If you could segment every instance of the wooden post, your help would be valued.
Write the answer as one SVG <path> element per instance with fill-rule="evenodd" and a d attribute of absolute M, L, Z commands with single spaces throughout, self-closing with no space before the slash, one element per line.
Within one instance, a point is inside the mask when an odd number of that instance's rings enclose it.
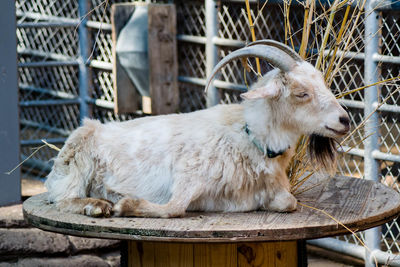
<path fill-rule="evenodd" d="M 122 262 L 128 267 L 166 267 L 170 266 L 195 267 L 205 267 L 220 266 L 224 267 L 239 266 L 243 267 L 250 266 L 268 267 L 275 266 L 304 266 L 304 255 L 298 255 L 298 245 L 299 241 L 264 242 L 226 243 L 177 243 L 157 242 L 127 241 L 124 249 Z"/>
<path fill-rule="evenodd" d="M 174 4 L 150 4 L 148 12 L 148 48 L 149 58 L 150 80 L 150 86 L 151 106 L 152 114 L 160 114 L 177 113 L 179 105 L 179 94 L 177 77 L 178 73 L 176 34 L 176 13 Z"/>

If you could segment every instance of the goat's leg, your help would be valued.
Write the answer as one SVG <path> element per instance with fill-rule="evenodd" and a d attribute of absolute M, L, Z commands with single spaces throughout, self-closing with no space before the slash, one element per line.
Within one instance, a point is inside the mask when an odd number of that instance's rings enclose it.
<path fill-rule="evenodd" d="M 280 212 L 290 212 L 296 210 L 297 204 L 297 199 L 289 192 L 286 189 L 282 188 L 278 191 L 277 191 L 273 199 L 266 205 L 266 209 L 268 210 Z"/>
<path fill-rule="evenodd" d="M 127 197 L 122 199 L 116 203 L 113 209 L 114 216 L 123 217 L 128 217 L 132 216 L 139 217 L 161 217 L 165 218 L 174 217 L 179 217 L 184 215 L 187 206 L 179 206 L 172 202 L 168 202 L 167 204 L 156 204 L 144 199 L 134 199 Z"/>
<path fill-rule="evenodd" d="M 101 199 L 91 198 L 69 198 L 71 199 L 66 199 L 56 202 L 56 206 L 60 211 L 74 213 L 87 215 L 93 217 L 111 217 L 112 212 L 113 203 L 109 201 Z"/>
<path fill-rule="evenodd" d="M 198 194 L 197 190 L 193 189 L 189 191 L 174 192 L 169 202 L 165 204 L 156 204 L 144 199 L 134 199 L 127 197 L 120 200 L 114 205 L 113 212 L 114 216 L 127 217 L 131 216 L 140 217 L 160 217 L 165 218 L 176 217 L 180 217 L 184 215 L 190 203 L 196 198 Z"/>

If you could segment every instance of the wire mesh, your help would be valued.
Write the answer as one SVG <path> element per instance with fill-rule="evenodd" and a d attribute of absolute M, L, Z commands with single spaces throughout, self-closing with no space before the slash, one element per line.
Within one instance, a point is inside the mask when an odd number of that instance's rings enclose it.
<path fill-rule="evenodd" d="M 380 14 L 381 18 L 381 54 L 385 56 L 397 57 L 399 59 L 400 53 L 400 48 L 399 44 L 400 38 L 400 13 L 391 11 L 385 11 Z M 380 128 L 380 151 L 396 155 L 400 155 L 400 113 L 392 112 L 380 112 L 379 115 L 381 121 Z M 382 234 L 381 238 L 382 242 L 381 249 L 392 253 L 400 253 L 400 227 L 399 220 L 397 219 L 387 223 L 382 228 Z M 380 178 L 381 182 L 391 187 L 400 192 L 399 180 L 400 174 L 400 162 L 380 161 Z M 394 93 L 399 87 L 398 83 L 393 83 L 389 82 L 384 84 L 381 88 L 380 101 L 388 98 L 386 104 L 396 106 L 400 106 L 400 92 Z M 388 63 L 380 63 L 381 79 L 384 80 L 399 76 L 400 72 L 399 60 L 396 64 Z"/>
<path fill-rule="evenodd" d="M 184 43 L 180 43 L 178 47 L 179 69 L 178 68 L 179 75 L 184 76 L 202 78 L 206 78 L 205 63 L 206 59 L 205 52 L 205 46 L 201 44 Z"/>
<path fill-rule="evenodd" d="M 63 1 L 53 0 L 43 0 L 39 1 L 33 0 L 16 0 L 16 6 L 17 12 L 21 12 L 26 13 L 19 18 L 25 21 L 28 16 L 29 18 L 29 13 L 33 13 L 38 15 L 38 19 L 34 20 L 37 21 L 42 20 L 41 17 L 48 16 L 53 16 L 58 17 L 56 16 L 67 18 L 76 18 L 78 15 L 78 1 L 76 0 Z"/>
<path fill-rule="evenodd" d="M 41 145 L 40 140 L 45 139 L 51 140 L 58 145 L 68 136 L 71 131 L 79 126 L 79 106 L 75 103 L 62 104 L 64 100 L 70 100 L 76 98 L 78 91 L 78 69 L 74 63 L 67 65 L 57 65 L 59 61 L 73 60 L 77 58 L 78 44 L 78 38 L 73 27 L 18 27 L 17 33 L 19 61 L 20 65 L 26 63 L 56 62 L 54 66 L 43 65 L 35 67 L 19 67 L 20 123 L 21 159 L 25 159 L 33 152 L 32 148 Z M 78 5 L 76 1 L 16 1 L 18 24 L 30 22 L 42 22 L 62 17 L 70 19 L 76 18 Z M 53 149 L 43 148 L 24 164 L 22 170 L 22 178 L 31 177 L 42 178 L 46 176 L 50 167 L 49 160 L 57 155 Z M 54 101 L 51 105 L 47 101 Z M 59 101 L 58 105 L 53 103 Z"/>
<path fill-rule="evenodd" d="M 46 27 L 42 28 L 17 28 L 18 47 L 17 47 L 19 55 L 25 55 L 30 56 L 25 58 L 26 61 L 38 61 L 47 60 L 45 61 L 73 58 L 77 58 L 78 45 L 77 41 L 78 37 L 74 28 L 62 28 L 64 27 L 57 28 Z"/>
<path fill-rule="evenodd" d="M 205 36 L 206 29 L 205 24 L 205 9 L 203 1 L 176 1 L 177 21 L 177 30 L 178 34 L 184 34 L 194 36 Z"/>
<path fill-rule="evenodd" d="M 72 100 L 79 100 L 79 38 L 76 28 L 80 20 L 78 13 L 78 0 L 16 0 L 18 24 L 29 23 L 69 21 L 72 25 L 66 26 L 17 27 L 19 63 L 19 75 L 21 142 L 21 159 L 31 154 L 31 147 L 40 145 L 40 139 L 52 139 L 60 146 L 69 133 L 80 125 L 79 103 Z M 110 8 L 113 3 L 131 1 L 109 1 L 106 9 L 104 0 L 88 0 L 89 7 L 92 11 L 87 18 L 93 24 L 87 27 L 89 40 L 88 46 L 92 55 L 91 60 L 100 62 L 102 67 L 90 66 L 89 71 L 89 91 L 90 116 L 103 122 L 128 120 L 143 116 L 139 114 L 116 115 L 113 111 L 114 92 L 111 72 L 112 52 Z M 188 112 L 207 107 L 202 82 L 193 83 L 183 78 L 197 78 L 199 82 L 206 78 L 206 64 L 205 41 L 195 42 L 180 40 L 178 46 L 180 112 Z M 262 10 L 262 2 L 250 5 L 255 24 L 256 39 L 273 39 L 288 43 L 298 49 L 301 41 L 304 12 L 302 8 L 290 8 L 290 29 L 285 28 L 283 17 L 284 8 L 282 4 L 272 4 Z M 364 85 L 364 67 L 363 60 L 364 46 L 362 21 L 353 16 L 351 10 L 349 18 L 349 27 L 354 26 L 354 34 L 342 37 L 348 41 L 352 52 L 356 52 L 359 56 L 355 58 L 348 56 L 344 58 L 331 84 L 332 89 L 336 95 Z M 398 12 L 386 11 L 379 13 L 381 23 L 379 32 L 381 55 L 397 58 L 398 62 L 388 61 L 383 58 L 378 66 L 382 80 L 399 76 L 400 36 L 400 16 Z M 218 15 L 218 38 L 246 42 L 251 41 L 248 19 L 243 3 L 226 1 L 219 4 Z M 204 1 L 175 1 L 177 13 L 177 35 L 205 37 L 206 30 Z M 383 112 L 379 112 L 380 122 L 380 151 L 396 155 L 400 155 L 400 114 L 396 112 Z M 364 178 L 364 166 L 363 157 L 353 152 L 357 149 L 363 151 L 364 132 L 361 127 L 343 146 L 355 148 L 341 157 L 338 171 L 343 175 Z M 51 167 L 50 159 L 56 155 L 55 151 L 48 148 L 44 148 L 23 165 L 23 177 L 35 177 L 44 178 Z M 245 80 L 250 86 L 258 77 L 252 72 L 245 74 L 239 60 L 227 66 L 220 72 L 219 79 L 234 84 L 245 85 Z M 400 252 L 399 243 L 399 223 L 395 220 L 382 228 L 382 250 L 395 253 Z M 380 161 L 380 178 L 382 182 L 400 191 L 399 181 L 400 163 L 392 161 Z M 342 98 L 354 104 L 349 109 L 352 130 L 364 119 L 363 109 L 354 105 L 363 104 L 364 98 L 363 92 L 359 91 Z M 316 60 L 322 35 L 327 24 L 323 21 L 312 29 L 307 55 L 312 62 Z M 380 101 L 388 97 L 388 104 L 398 108 L 400 100 L 400 92 L 393 94 L 399 85 L 393 82 L 380 87 Z M 239 91 L 230 89 L 219 89 L 222 103 L 235 103 L 240 101 Z M 223 57 L 237 47 L 218 46 L 219 56 Z M 337 29 L 343 20 L 344 14 L 341 10 L 334 18 L 333 27 Z M 352 235 L 340 237 L 344 241 L 358 244 L 357 240 Z M 22 66 L 27 63 L 44 63 L 52 62 L 56 65 Z M 337 35 L 331 35 L 328 41 L 328 47 L 332 47 L 335 43 Z M 268 72 L 271 68 L 266 62 L 262 62 L 262 73 Z M 322 65 L 326 68 L 329 57 L 325 57 Z M 105 105 L 99 105 L 94 101 L 104 101 Z M 254 67 L 254 61 L 249 62 Z"/>

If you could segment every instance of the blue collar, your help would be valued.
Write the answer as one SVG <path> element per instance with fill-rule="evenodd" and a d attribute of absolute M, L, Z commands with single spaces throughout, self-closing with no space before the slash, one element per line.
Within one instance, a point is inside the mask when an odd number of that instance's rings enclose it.
<path fill-rule="evenodd" d="M 255 138 L 250 138 L 252 139 L 252 143 L 259 149 L 259 151 L 263 153 L 263 155 L 268 157 L 269 158 L 274 158 L 283 154 L 286 150 L 286 149 L 275 152 L 276 151 L 271 150 L 267 147 L 262 146 Z M 251 133 L 250 128 L 249 130 L 248 125 L 246 122 L 244 129 L 247 135 L 250 137 Z"/>

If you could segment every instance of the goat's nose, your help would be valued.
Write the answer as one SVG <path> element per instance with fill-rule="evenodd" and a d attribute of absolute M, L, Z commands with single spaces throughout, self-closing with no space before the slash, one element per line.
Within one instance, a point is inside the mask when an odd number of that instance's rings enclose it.
<path fill-rule="evenodd" d="M 347 130 L 349 129 L 350 125 L 350 120 L 348 116 L 342 116 L 340 117 L 339 118 L 339 122 L 343 124 Z"/>

